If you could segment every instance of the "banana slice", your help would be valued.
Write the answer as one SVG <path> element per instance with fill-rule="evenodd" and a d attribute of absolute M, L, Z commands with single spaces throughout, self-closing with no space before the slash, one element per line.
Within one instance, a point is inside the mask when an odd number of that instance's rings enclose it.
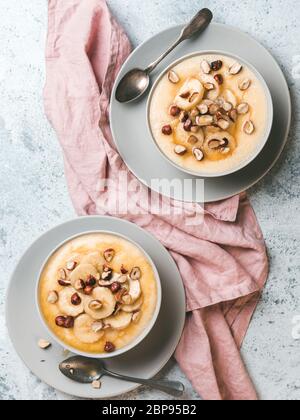
<path fill-rule="evenodd" d="M 89 315 L 95 320 L 101 320 L 110 316 L 114 312 L 116 304 L 116 301 L 110 289 L 103 287 L 97 287 L 93 290 L 92 294 L 84 299 L 84 308 L 85 312 Z M 92 304 L 96 302 L 100 302 L 99 309 L 95 309 L 96 305 Z"/>
<path fill-rule="evenodd" d="M 175 136 L 175 141 L 181 144 L 192 144 L 190 143 L 190 139 L 193 135 L 193 138 L 197 139 L 197 143 L 196 141 L 192 143 L 193 147 L 196 144 L 200 146 L 203 144 L 204 140 L 204 136 L 202 128 L 200 126 L 197 133 L 193 133 L 185 131 L 182 123 L 179 123 L 176 127 L 174 132 Z"/>
<path fill-rule="evenodd" d="M 205 155 L 211 160 L 217 160 L 224 159 L 230 155 L 234 151 L 236 147 L 236 142 L 233 136 L 228 133 L 229 132 L 222 131 L 214 133 L 207 136 L 205 141 L 204 148 Z"/>
<path fill-rule="evenodd" d="M 143 296 L 139 296 L 141 297 L 133 304 L 129 305 L 122 305 L 121 308 L 122 311 L 132 313 L 138 310 L 142 307 L 144 300 Z"/>
<path fill-rule="evenodd" d="M 100 252 L 94 252 L 88 254 L 84 257 L 82 259 L 81 264 L 88 264 L 92 265 L 102 274 L 103 266 L 106 262 L 104 258 Z"/>
<path fill-rule="evenodd" d="M 175 97 L 174 104 L 183 110 L 188 111 L 194 108 L 200 103 L 203 98 L 205 90 L 202 84 L 198 79 L 194 78 L 189 78 L 184 84 L 179 91 L 177 96 Z"/>
<path fill-rule="evenodd" d="M 213 88 L 209 90 L 208 89 L 207 98 L 207 99 L 212 100 L 216 100 L 220 94 L 220 86 L 217 81 L 216 81 L 212 75 L 202 74 L 200 76 L 201 82 L 203 83 L 204 89 L 206 85 L 207 86 L 211 86 L 212 84 Z"/>
<path fill-rule="evenodd" d="M 93 318 L 86 314 L 84 314 L 79 316 L 79 317 L 75 319 L 73 332 L 77 339 L 84 343 L 88 344 L 92 344 L 97 342 L 103 337 L 104 333 L 105 332 L 101 330 L 97 331 L 93 326 L 95 322 Z"/>
<path fill-rule="evenodd" d="M 128 294 L 130 295 L 131 299 L 131 303 L 133 303 L 140 297 L 142 292 L 140 282 L 139 280 L 132 280 L 130 277 L 129 280 L 129 289 Z"/>
<path fill-rule="evenodd" d="M 90 275 L 91 276 L 92 276 L 99 280 L 99 274 L 97 270 L 94 265 L 85 263 L 81 263 L 70 275 L 70 278 L 71 284 L 74 288 L 76 284 L 76 283 L 81 280 L 86 281 Z"/>
<path fill-rule="evenodd" d="M 75 317 L 79 315 L 84 311 L 83 303 L 81 300 L 81 303 L 76 305 L 72 304 L 71 299 L 73 295 L 77 293 L 75 289 L 72 287 L 64 287 L 59 293 L 58 306 L 60 311 L 65 315 Z"/>
<path fill-rule="evenodd" d="M 118 330 L 122 330 L 126 328 L 130 325 L 132 318 L 132 313 L 128 313 L 120 311 L 118 314 L 108 318 L 104 320 L 104 325 L 109 326 L 113 329 Z"/>
<path fill-rule="evenodd" d="M 232 104 L 235 109 L 237 105 L 237 99 L 236 97 L 230 89 L 225 89 L 223 93 L 223 96 L 226 102 Z"/>

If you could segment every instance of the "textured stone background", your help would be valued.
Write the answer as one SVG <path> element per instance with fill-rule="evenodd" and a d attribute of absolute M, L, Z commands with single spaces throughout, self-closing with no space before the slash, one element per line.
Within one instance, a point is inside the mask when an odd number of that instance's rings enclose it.
<path fill-rule="evenodd" d="M 250 197 L 262 226 L 268 246 L 271 260 L 271 270 L 269 282 L 255 316 L 243 348 L 243 354 L 262 399 L 300 399 L 300 342 L 292 338 L 292 318 L 300 313 L 300 287 L 298 281 L 300 269 L 299 247 L 300 229 L 299 171 L 300 109 L 300 80 L 293 76 L 293 57 L 300 56 L 299 34 L 300 9 L 299 0 L 281 0 L 207 1 L 191 0 L 180 2 L 176 0 L 110 0 L 109 4 L 130 35 L 135 46 L 158 31 L 171 25 L 187 21 L 202 6 L 208 6 L 214 10 L 217 21 L 237 26 L 253 35 L 275 55 L 287 76 L 293 99 L 294 120 L 289 143 L 281 160 L 266 179 L 250 191 Z M 14 352 L 6 333 L 4 315 L 4 298 L 10 274 L 21 254 L 38 235 L 53 226 L 75 216 L 68 194 L 65 182 L 61 154 L 56 138 L 44 115 L 41 95 L 44 83 L 44 51 L 47 17 L 45 0 L 0 0 L 0 112 L 0 168 L 1 194 L 0 217 L 0 365 L 0 399 L 63 399 L 70 398 L 49 388 L 28 372 Z M 121 397 L 125 399 L 165 399 L 163 394 L 142 388 L 138 392 Z M 166 372 L 169 378 L 179 378 L 185 381 L 188 389 L 185 398 L 196 399 L 196 395 L 177 367 L 172 365 Z"/>

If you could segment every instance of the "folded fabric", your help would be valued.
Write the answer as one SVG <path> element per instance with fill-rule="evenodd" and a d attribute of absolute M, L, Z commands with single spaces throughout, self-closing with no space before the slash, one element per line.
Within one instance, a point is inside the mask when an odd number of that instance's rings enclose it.
<path fill-rule="evenodd" d="M 184 204 L 184 215 L 172 210 L 170 214 L 150 213 L 145 200 L 137 200 L 137 195 L 146 197 L 150 192 L 133 177 L 118 154 L 110 132 L 108 108 L 112 86 L 122 64 L 131 51 L 130 43 L 124 32 L 111 15 L 104 0 L 49 0 L 49 21 L 46 54 L 47 77 L 44 95 L 46 113 L 58 136 L 64 154 L 65 170 L 71 198 L 78 215 L 113 215 L 132 221 L 156 236 L 171 253 L 178 266 L 185 286 L 187 298 L 187 319 L 185 329 L 175 355 L 178 362 L 202 398 L 209 400 L 237 400 L 256 399 L 257 395 L 240 356 L 239 350 L 268 275 L 268 263 L 264 240 L 254 213 L 245 194 L 220 202 L 209 205 L 203 210 L 197 204 Z M 126 193 L 131 207 L 125 212 L 121 210 L 120 187 L 116 181 L 122 171 L 130 182 L 135 182 L 137 187 L 135 192 Z M 170 208 L 174 210 L 182 204 L 169 199 Z M 158 204 L 166 199 L 154 194 Z M 189 224 L 191 218 L 199 223 Z"/>

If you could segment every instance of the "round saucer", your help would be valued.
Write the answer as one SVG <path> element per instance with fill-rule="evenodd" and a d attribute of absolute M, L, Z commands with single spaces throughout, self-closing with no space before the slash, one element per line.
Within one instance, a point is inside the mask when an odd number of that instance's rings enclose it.
<path fill-rule="evenodd" d="M 153 84 L 162 71 L 175 61 L 186 55 L 209 50 L 221 50 L 234 55 L 240 56 L 250 63 L 260 72 L 270 89 L 274 106 L 274 121 L 270 137 L 265 147 L 258 157 L 246 167 L 233 174 L 221 177 L 211 178 L 202 178 L 204 182 L 204 196 L 198 182 L 200 178 L 192 175 L 188 175 L 165 160 L 154 144 L 147 126 L 147 106 L 148 94 L 140 100 L 129 104 L 119 104 L 115 98 L 116 87 L 126 72 L 136 67 L 144 68 L 166 50 L 169 46 L 178 36 L 183 26 L 172 27 L 152 37 L 137 48 L 126 61 L 117 79 L 112 93 L 110 113 L 111 126 L 114 139 L 120 154 L 131 171 L 139 180 L 152 189 L 165 195 L 182 201 L 213 202 L 227 198 L 246 190 L 255 184 L 265 176 L 275 164 L 282 152 L 287 140 L 291 122 L 291 101 L 288 86 L 281 69 L 273 57 L 266 49 L 250 36 L 235 28 L 221 24 L 213 23 L 200 37 L 184 42 L 173 51 L 158 67 L 153 74 Z M 193 182 L 185 182 L 185 188 L 170 188 L 170 184 L 179 179 L 182 183 L 188 179 Z"/>
<path fill-rule="evenodd" d="M 77 397 L 88 398 L 111 398 L 131 391 L 139 386 L 134 384 L 103 376 L 101 389 L 97 390 L 90 385 L 79 384 L 68 379 L 61 374 L 58 367 L 59 363 L 71 355 L 65 353 L 63 348 L 51 339 L 38 314 L 35 302 L 35 286 L 41 266 L 49 253 L 67 238 L 87 232 L 103 230 L 118 233 L 131 239 L 142 247 L 152 259 L 160 275 L 162 286 L 162 307 L 157 322 L 149 334 L 137 347 L 122 355 L 105 361 L 107 367 L 111 370 L 125 375 L 150 379 L 157 374 L 171 358 L 177 346 L 184 327 L 186 306 L 184 289 L 180 275 L 176 265 L 169 253 L 157 239 L 137 226 L 126 221 L 109 217 L 91 216 L 72 220 L 56 227 L 44 234 L 33 243 L 21 258 L 11 278 L 6 301 L 6 320 L 9 334 L 17 352 L 29 369 L 44 382 L 60 391 Z M 52 346 L 47 350 L 41 350 L 38 346 L 38 341 L 41 337 L 52 342 Z"/>

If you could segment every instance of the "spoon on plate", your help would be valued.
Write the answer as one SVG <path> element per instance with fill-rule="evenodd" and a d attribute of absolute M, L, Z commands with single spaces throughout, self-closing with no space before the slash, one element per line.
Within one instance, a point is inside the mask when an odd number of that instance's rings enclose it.
<path fill-rule="evenodd" d="M 182 383 L 175 381 L 145 379 L 141 379 L 118 374 L 112 372 L 106 369 L 102 361 L 95 359 L 87 358 L 80 356 L 74 356 L 60 363 L 59 368 L 62 373 L 68 378 L 74 381 L 85 384 L 91 383 L 98 380 L 104 376 L 108 376 L 114 378 L 130 382 L 146 385 L 169 394 L 176 397 L 181 397 L 184 391 L 184 386 Z"/>
<path fill-rule="evenodd" d="M 116 92 L 116 100 L 122 103 L 128 103 L 138 99 L 145 93 L 149 86 L 150 82 L 150 74 L 166 56 L 170 54 L 179 44 L 186 40 L 191 38 L 197 34 L 202 33 L 210 24 L 213 18 L 213 14 L 209 9 L 205 8 L 198 12 L 197 14 L 182 31 L 179 37 L 173 45 L 155 61 L 152 63 L 144 70 L 137 68 L 133 69 L 126 74 L 119 83 Z"/>

